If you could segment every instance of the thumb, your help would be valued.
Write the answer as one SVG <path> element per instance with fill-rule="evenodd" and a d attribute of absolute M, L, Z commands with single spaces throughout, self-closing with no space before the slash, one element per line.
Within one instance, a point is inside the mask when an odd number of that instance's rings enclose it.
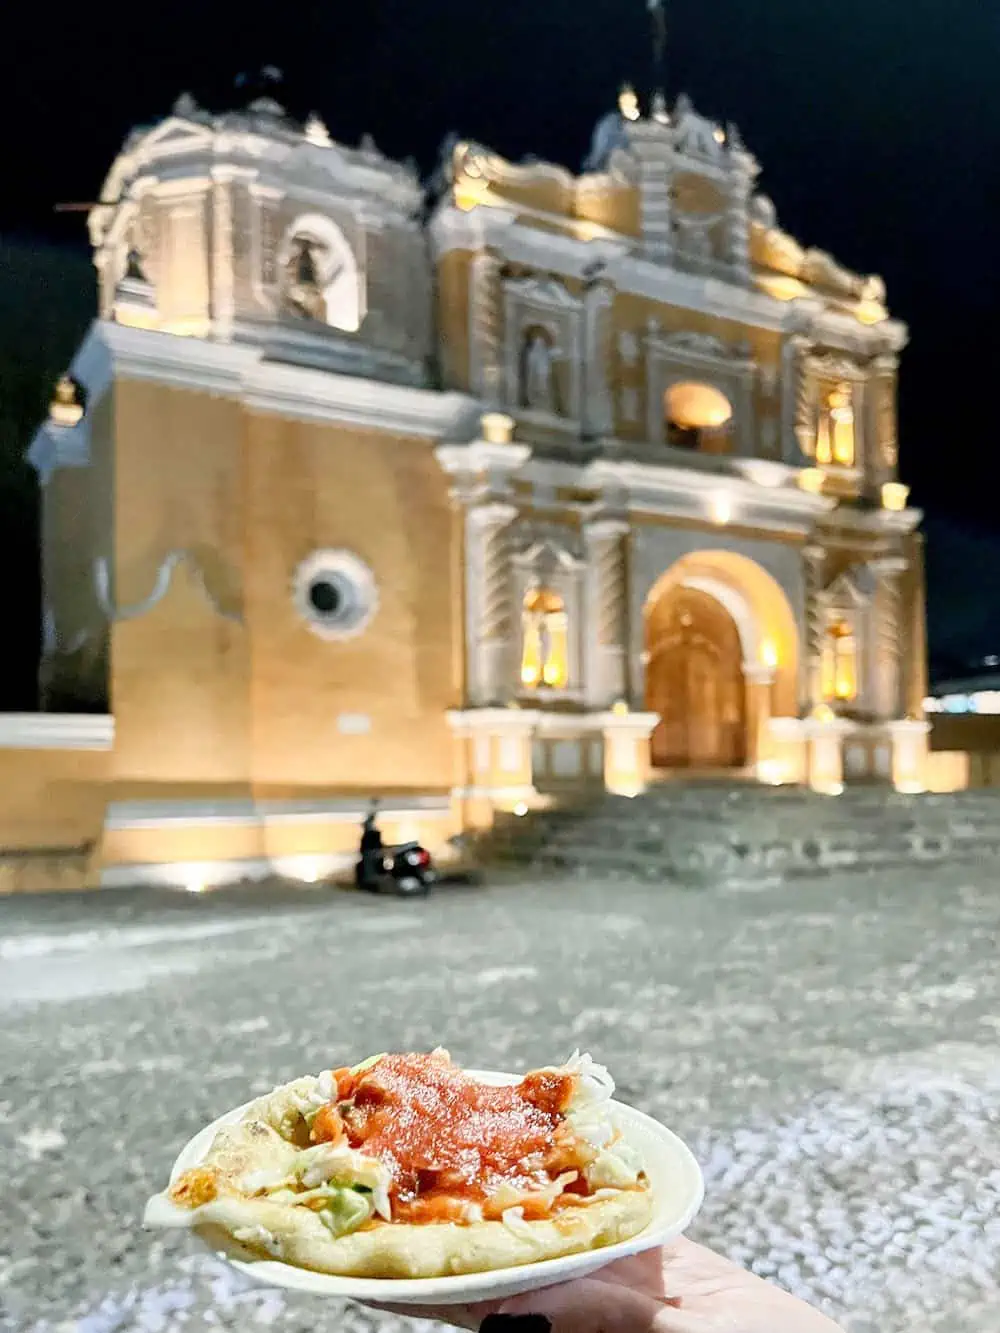
<path fill-rule="evenodd" d="M 655 1320 L 662 1307 L 660 1302 L 622 1286 L 590 1279 L 583 1279 L 512 1298 L 501 1305 L 498 1313 L 502 1316 L 542 1316 L 549 1321 L 553 1333 L 655 1333 Z"/>

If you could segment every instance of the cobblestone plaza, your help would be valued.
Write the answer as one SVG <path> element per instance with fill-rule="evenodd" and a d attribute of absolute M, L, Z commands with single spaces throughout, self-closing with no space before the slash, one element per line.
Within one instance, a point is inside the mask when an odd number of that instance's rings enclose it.
<path fill-rule="evenodd" d="M 167 1333 L 174 1329 L 245 1330 L 272 1325 L 287 1333 L 420 1328 L 400 1319 L 254 1289 L 186 1237 L 140 1232 L 138 1218 L 183 1141 L 222 1110 L 295 1075 L 385 1049 L 445 1046 L 463 1063 L 510 1068 L 558 1060 L 580 1045 L 613 1068 L 622 1096 L 674 1127 L 693 1147 L 705 1169 L 708 1199 L 691 1234 L 830 1310 L 851 1333 L 987 1333 L 1000 1327 L 1000 990 L 995 961 L 1000 902 L 991 865 L 830 879 L 753 893 L 578 881 L 445 889 L 424 905 L 325 894 L 39 898 L 0 901 L 0 1153 L 7 1185 L 0 1248 L 0 1326 L 28 1333 Z"/>

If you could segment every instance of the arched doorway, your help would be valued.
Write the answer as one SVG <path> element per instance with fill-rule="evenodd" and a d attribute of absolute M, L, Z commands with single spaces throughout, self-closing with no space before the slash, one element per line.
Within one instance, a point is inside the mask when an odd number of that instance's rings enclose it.
<path fill-rule="evenodd" d="M 646 704 L 648 711 L 657 713 L 661 719 L 652 736 L 652 762 L 657 768 L 728 769 L 743 767 L 747 760 L 747 717 L 742 645 L 737 624 L 719 600 L 700 589 L 682 585 L 669 590 L 657 601 L 647 618 Z"/>

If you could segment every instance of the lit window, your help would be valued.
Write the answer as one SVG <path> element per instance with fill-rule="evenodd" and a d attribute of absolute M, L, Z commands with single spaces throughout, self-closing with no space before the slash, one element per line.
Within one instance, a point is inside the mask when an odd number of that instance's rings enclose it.
<path fill-rule="evenodd" d="M 822 663 L 822 696 L 827 700 L 848 701 L 855 699 L 857 695 L 857 641 L 852 629 L 846 622 L 841 621 L 828 628 L 824 643 Z"/>
<path fill-rule="evenodd" d="M 528 689 L 564 689 L 568 683 L 568 620 L 563 599 L 556 593 L 548 589 L 534 589 L 524 599 L 522 614 L 522 637 L 521 684 Z"/>
<path fill-rule="evenodd" d="M 816 445 L 816 461 L 823 465 L 853 466 L 855 461 L 855 414 L 853 409 L 851 385 L 844 383 L 824 394 L 821 404 Z"/>
<path fill-rule="evenodd" d="M 727 429 L 733 417 L 733 410 L 729 401 L 721 391 L 707 384 L 683 382 L 673 385 L 666 392 L 664 401 L 667 426 L 667 443 L 673 447 L 712 452 L 724 452 L 728 441 Z"/>

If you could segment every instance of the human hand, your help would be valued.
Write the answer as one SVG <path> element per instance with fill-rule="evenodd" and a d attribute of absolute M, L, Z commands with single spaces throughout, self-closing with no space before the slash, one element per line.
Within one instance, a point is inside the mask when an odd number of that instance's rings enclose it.
<path fill-rule="evenodd" d="M 668 1246 L 613 1263 L 589 1277 L 498 1302 L 479 1305 L 429 1308 L 398 1307 L 396 1313 L 441 1321 L 463 1329 L 482 1329 L 484 1333 L 542 1333 L 547 1319 L 551 1333 L 842 1333 L 838 1326 L 810 1305 L 698 1244 L 682 1239 Z"/>

